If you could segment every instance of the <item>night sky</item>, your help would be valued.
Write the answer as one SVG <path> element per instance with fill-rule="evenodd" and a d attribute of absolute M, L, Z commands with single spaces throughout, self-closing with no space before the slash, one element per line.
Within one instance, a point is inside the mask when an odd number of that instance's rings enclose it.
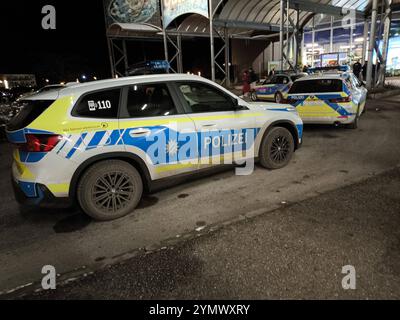
<path fill-rule="evenodd" d="M 39 77 L 48 77 L 52 82 L 65 81 L 73 81 L 81 74 L 102 78 L 110 76 L 110 67 L 109 63 L 102 0 L 66 0 L 62 1 L 46 0 L 17 0 L 7 1 L 1 0 L 0 5 L 0 19 L 2 28 L 1 33 L 0 73 L 33 73 Z M 57 30 L 42 30 L 41 23 L 44 16 L 41 12 L 42 8 L 46 3 L 56 7 Z"/>
<path fill-rule="evenodd" d="M 95 76 L 99 79 L 111 77 L 110 66 L 106 36 L 103 0 L 0 0 L 0 18 L 2 29 L 0 33 L 1 44 L 0 57 L 0 73 L 30 73 L 35 74 L 39 86 L 44 84 L 45 79 L 49 79 L 51 83 L 75 81 L 78 77 L 84 74 L 89 78 Z M 184 62 L 184 71 L 201 72 L 206 76 L 209 71 L 209 40 L 196 38 L 183 40 Z M 163 46 L 161 41 L 146 41 L 129 41 L 129 64 L 155 59 L 164 59 Z M 43 30 L 41 24 L 44 16 L 41 12 L 43 6 L 48 4 L 56 7 L 56 30 Z"/>

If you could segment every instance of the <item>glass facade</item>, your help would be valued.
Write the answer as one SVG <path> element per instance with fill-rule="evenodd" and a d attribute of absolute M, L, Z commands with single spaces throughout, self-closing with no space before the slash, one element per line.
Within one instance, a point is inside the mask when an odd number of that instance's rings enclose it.
<path fill-rule="evenodd" d="M 364 44 L 367 51 L 368 45 L 369 39 L 364 39 L 364 22 L 358 22 L 351 26 L 342 26 L 341 22 L 334 20 L 332 24 L 325 21 L 316 28 L 314 32 L 309 29 L 304 33 L 303 56 L 302 58 L 303 64 L 306 64 L 317 67 L 326 66 L 337 64 L 350 64 L 359 59 L 362 60 L 363 50 Z M 386 70 L 388 75 L 400 75 L 400 20 L 392 21 L 389 40 L 387 66 Z M 382 36 L 383 29 L 379 30 L 379 23 L 378 21 L 377 36 Z M 382 51 L 382 39 L 380 42 L 380 51 Z M 373 61 L 377 61 L 375 53 Z M 367 53 L 365 52 L 365 59 L 367 59 Z"/>

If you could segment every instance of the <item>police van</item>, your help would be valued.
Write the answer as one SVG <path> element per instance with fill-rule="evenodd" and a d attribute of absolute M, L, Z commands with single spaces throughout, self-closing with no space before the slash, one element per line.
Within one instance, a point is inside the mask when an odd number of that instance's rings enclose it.
<path fill-rule="evenodd" d="M 365 110 L 367 94 L 367 90 L 362 82 L 350 71 L 341 72 L 341 70 L 333 71 L 329 67 L 328 72 L 321 72 L 296 80 L 291 87 L 285 102 L 294 106 L 297 110 L 304 123 L 327 124 L 343 124 L 350 128 L 356 129 L 361 115 Z"/>
<path fill-rule="evenodd" d="M 235 160 L 257 159 L 264 168 L 278 169 L 287 165 L 302 142 L 303 124 L 295 108 L 285 105 L 247 103 L 217 84 L 198 76 L 165 74 L 129 77 L 78 84 L 30 96 L 19 102 L 22 106 L 21 112 L 7 125 L 7 138 L 15 147 L 12 171 L 15 194 L 19 202 L 34 205 L 41 205 L 64 199 L 77 203 L 85 213 L 98 220 L 109 220 L 121 217 L 133 211 L 139 202 L 144 191 L 151 191 L 157 183 L 175 177 L 190 175 Z"/>

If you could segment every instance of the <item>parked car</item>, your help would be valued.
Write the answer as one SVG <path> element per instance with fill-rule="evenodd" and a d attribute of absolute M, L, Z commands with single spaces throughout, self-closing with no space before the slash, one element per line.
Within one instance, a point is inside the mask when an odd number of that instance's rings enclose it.
<path fill-rule="evenodd" d="M 307 76 L 307 73 L 279 73 L 265 80 L 260 84 L 255 86 L 252 90 L 250 96 L 253 101 L 262 100 L 267 100 L 274 101 L 277 103 L 282 103 L 286 97 L 287 93 L 294 81 L 300 78 Z"/>
<path fill-rule="evenodd" d="M 367 90 L 362 82 L 351 72 L 344 72 L 315 74 L 305 78 L 298 79 L 290 88 L 286 102 L 296 107 L 304 123 L 339 124 L 343 124 L 350 128 L 357 129 L 360 116 L 365 111 L 365 107 L 367 95 Z"/>
<path fill-rule="evenodd" d="M 20 113 L 7 125 L 7 137 L 16 147 L 12 171 L 16 198 L 22 203 L 38 205 L 51 201 L 64 199 L 77 202 L 84 212 L 98 220 L 108 220 L 121 217 L 133 211 L 140 200 L 144 190 L 152 190 L 154 186 L 168 179 L 189 175 L 220 165 L 219 159 L 233 158 L 244 155 L 246 159 L 258 158 L 263 167 L 271 169 L 283 168 L 289 163 L 295 150 L 300 147 L 302 140 L 303 124 L 295 109 L 291 106 L 262 103 L 247 103 L 219 85 L 198 76 L 165 74 L 130 77 L 79 84 L 32 95 L 20 102 L 23 106 Z"/>

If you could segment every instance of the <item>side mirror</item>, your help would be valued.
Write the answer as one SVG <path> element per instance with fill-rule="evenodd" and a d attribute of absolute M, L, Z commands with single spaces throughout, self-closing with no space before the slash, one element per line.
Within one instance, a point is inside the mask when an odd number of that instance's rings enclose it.
<path fill-rule="evenodd" d="M 234 105 L 233 107 L 235 112 L 239 111 L 248 110 L 248 108 L 239 104 L 239 100 L 235 99 L 234 100 Z"/>

